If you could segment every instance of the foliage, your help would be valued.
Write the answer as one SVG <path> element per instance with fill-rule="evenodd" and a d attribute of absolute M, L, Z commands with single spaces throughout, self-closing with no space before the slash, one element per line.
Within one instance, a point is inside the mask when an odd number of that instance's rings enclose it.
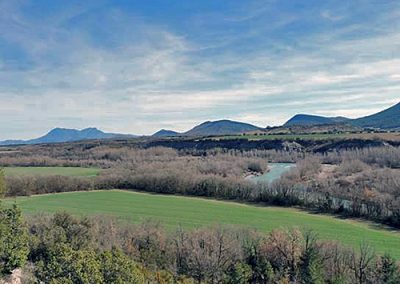
<path fill-rule="evenodd" d="M 104 283 L 113 283 L 117 284 L 132 283 L 144 283 L 144 277 L 137 264 L 135 263 L 124 254 L 120 251 L 114 248 L 110 251 L 103 252 L 100 256 L 101 270 L 103 277 Z"/>
<path fill-rule="evenodd" d="M 118 224 L 106 217 L 98 218 L 75 218 L 63 212 L 52 216 L 39 216 L 28 221 L 31 234 L 29 244 L 29 257 L 36 282 L 51 283 L 179 283 L 183 284 L 204 283 L 396 283 L 400 267 L 389 255 L 376 257 L 367 245 L 362 245 L 360 251 L 349 250 L 334 243 L 321 241 L 311 232 L 303 233 L 297 229 L 287 230 L 276 230 L 267 234 L 251 230 L 217 227 L 210 227 L 187 231 L 180 229 L 170 234 L 157 224 L 147 222 L 139 225 Z M 156 249 L 163 253 L 153 253 Z M 12 242 L 9 238 L 6 243 Z"/>
<path fill-rule="evenodd" d="M 5 197 L 7 190 L 6 184 L 5 175 L 4 169 L 0 168 L 0 200 Z"/>
<path fill-rule="evenodd" d="M 400 273 L 398 265 L 396 263 L 395 259 L 390 256 L 390 255 L 386 253 L 385 255 L 380 257 L 377 262 L 378 275 L 379 274 L 380 275 L 380 279 L 382 283 L 393 284 L 398 283 L 398 282 L 400 278 Z"/>
<path fill-rule="evenodd" d="M 27 231 L 22 219 L 20 211 L 14 203 L 12 208 L 0 208 L 0 274 L 7 274 L 16 268 L 21 267 L 25 264 L 29 252 L 28 245 L 28 238 Z"/>
<path fill-rule="evenodd" d="M 379 252 L 383 253 L 389 250 L 396 258 L 400 256 L 399 235 L 382 229 L 370 228 L 362 221 L 350 222 L 339 220 L 329 215 L 313 214 L 290 208 L 265 207 L 236 204 L 231 202 L 227 202 L 175 196 L 168 196 L 124 191 L 109 190 L 103 191 L 80 192 L 16 198 L 17 203 L 27 215 L 37 214 L 43 212 L 52 213 L 61 210 L 66 210 L 75 215 L 83 215 L 109 214 L 121 219 L 136 222 L 149 218 L 159 221 L 170 230 L 174 230 L 179 224 L 188 229 L 215 224 L 229 224 L 238 226 L 256 228 L 261 231 L 268 232 L 283 225 L 289 227 L 294 226 L 311 229 L 318 233 L 321 238 L 326 239 L 338 240 L 347 245 L 356 247 L 367 235 L 369 243 Z M 57 222 L 57 243 L 66 238 L 78 241 L 82 239 L 88 242 L 93 238 L 88 231 L 89 221 L 66 221 L 60 216 L 66 213 L 60 213 L 56 215 Z M 154 225 L 150 226 L 142 225 L 141 233 L 136 237 L 142 237 L 152 244 L 153 249 L 146 252 L 149 256 L 163 253 L 165 244 L 156 244 L 155 236 L 161 234 Z M 40 231 L 47 226 L 37 223 L 34 231 Z M 73 238 L 71 234 L 75 231 L 79 233 L 79 237 Z M 133 238 L 130 242 L 140 244 L 140 240 Z M 107 229 L 111 239 L 113 235 L 111 230 Z M 143 253 L 142 257 L 145 262 L 147 258 Z M 65 234 L 63 227 L 69 227 Z M 5 204 L 13 204 L 6 200 Z M 164 255 L 164 259 L 170 256 Z M 160 250 L 156 247 L 161 245 Z M 112 244 L 111 240 L 106 242 Z M 149 266 L 154 265 L 149 262 Z"/>
<path fill-rule="evenodd" d="M 322 265 L 323 261 L 321 255 L 320 255 L 316 240 L 316 236 L 311 232 L 307 232 L 305 235 L 305 240 L 304 249 L 301 257 L 300 258 L 300 273 L 303 284 L 324 284 L 323 267 Z"/>
<path fill-rule="evenodd" d="M 40 171 L 39 166 L 52 166 L 52 168 L 43 168 L 43 173 L 54 173 L 55 169 L 83 171 L 80 167 L 99 168 L 103 169 L 99 175 L 94 177 L 60 176 L 62 175 L 6 176 L 7 195 L 12 196 L 115 188 L 120 189 L 135 189 L 148 192 L 208 197 L 283 206 L 298 206 L 326 213 L 339 214 L 348 217 L 360 217 L 400 228 L 400 197 L 397 193 L 400 189 L 400 147 L 386 145 L 380 141 L 370 140 L 343 141 L 331 141 L 337 151 L 327 151 L 323 154 L 313 154 L 304 150 L 308 144 L 323 148 L 326 146 L 307 141 L 303 146 L 296 142 L 281 142 L 286 145 L 280 150 L 258 150 L 251 148 L 237 150 L 219 149 L 194 150 L 184 147 L 181 151 L 160 147 L 141 148 L 137 145 L 114 144 L 96 145 L 77 144 L 69 145 L 56 145 L 45 147 L 32 146 L 4 154 L 0 158 L 0 165 L 15 166 L 32 166 L 36 168 L 23 168 L 24 171 Z M 244 179 L 247 174 L 252 172 L 263 173 L 267 168 L 267 160 L 297 162 L 297 167 L 273 184 L 256 184 Z M 331 174 L 326 172 L 327 163 L 336 168 Z M 358 143 L 376 146 L 357 149 Z M 70 168 L 57 168 L 53 166 L 61 166 Z"/>

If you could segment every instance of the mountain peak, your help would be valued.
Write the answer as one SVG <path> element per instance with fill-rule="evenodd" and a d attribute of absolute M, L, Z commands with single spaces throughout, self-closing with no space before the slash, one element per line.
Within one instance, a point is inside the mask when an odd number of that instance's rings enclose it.
<path fill-rule="evenodd" d="M 285 126 L 304 126 L 319 125 L 334 124 L 337 122 L 333 119 L 328 117 L 319 116 L 315 115 L 301 114 L 297 114 L 287 121 L 284 125 Z"/>
<path fill-rule="evenodd" d="M 248 132 L 260 130 L 260 128 L 256 126 L 249 124 L 230 120 L 224 119 L 223 120 L 211 121 L 207 121 L 202 123 L 183 134 L 190 136 L 200 136 L 221 135 L 229 135 L 240 134 Z"/>
<path fill-rule="evenodd" d="M 162 129 L 158 131 L 151 136 L 156 137 L 170 137 L 179 135 L 179 133 L 175 131 L 164 129 Z"/>
<path fill-rule="evenodd" d="M 322 125 L 343 123 L 350 124 L 354 126 L 368 128 L 391 129 L 400 129 L 400 102 L 380 112 L 364 117 L 356 119 L 350 119 L 343 117 L 326 117 L 314 115 L 302 114 L 298 114 L 294 116 L 283 125 L 286 126 L 309 126 Z"/>
<path fill-rule="evenodd" d="M 87 128 L 81 130 L 64 128 L 56 127 L 48 132 L 47 134 L 41 137 L 34 139 L 24 141 L 22 140 L 11 140 L 0 142 L 0 145 L 30 144 L 53 143 L 69 142 L 85 140 L 108 139 L 112 138 L 125 137 L 130 138 L 135 136 L 130 135 L 126 135 L 110 133 L 105 133 L 98 129 L 93 127 Z"/>

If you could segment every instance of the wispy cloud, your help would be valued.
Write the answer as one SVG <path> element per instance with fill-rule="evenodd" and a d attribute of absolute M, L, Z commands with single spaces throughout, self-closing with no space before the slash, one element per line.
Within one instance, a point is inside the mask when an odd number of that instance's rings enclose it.
<path fill-rule="evenodd" d="M 276 1 L 252 1 L 245 5 L 240 1 L 234 1 L 222 9 L 207 1 L 186 11 L 176 8 L 163 16 L 156 13 L 143 4 L 119 5 L 105 0 L 98 2 L 75 2 L 59 4 L 48 2 L 42 6 L 33 1 L 0 1 L 0 59 L 0 120 L 11 122 L 1 127 L 0 138 L 26 138 L 41 134 L 50 128 L 58 126 L 75 127 L 97 126 L 109 131 L 149 134 L 162 127 L 184 130 L 203 120 L 224 118 L 237 119 L 263 126 L 280 124 L 299 111 L 328 115 L 362 116 L 398 101 L 400 88 L 400 32 L 395 27 L 400 25 L 399 4 L 392 2 L 385 5 L 365 5 L 359 10 L 353 10 L 329 0 L 322 6 L 303 1 L 300 8 Z"/>

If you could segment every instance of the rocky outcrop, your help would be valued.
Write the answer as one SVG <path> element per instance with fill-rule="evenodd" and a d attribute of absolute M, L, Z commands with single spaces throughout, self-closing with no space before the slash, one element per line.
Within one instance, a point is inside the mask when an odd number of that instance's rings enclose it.
<path fill-rule="evenodd" d="M 12 274 L 8 276 L 3 279 L 0 279 L 0 284 L 22 284 L 22 270 L 20 269 L 14 269 L 16 270 L 12 271 Z"/>

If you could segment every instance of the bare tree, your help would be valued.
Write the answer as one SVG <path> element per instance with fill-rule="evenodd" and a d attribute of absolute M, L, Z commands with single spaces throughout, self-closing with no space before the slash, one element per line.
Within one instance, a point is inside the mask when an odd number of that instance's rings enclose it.
<path fill-rule="evenodd" d="M 355 278 L 359 284 L 367 283 L 369 273 L 370 273 L 372 261 L 374 260 L 375 256 L 373 249 L 367 244 L 364 242 L 360 245 L 360 249 L 359 253 L 353 250 L 352 256 L 351 259 L 351 267 L 354 273 Z"/>

